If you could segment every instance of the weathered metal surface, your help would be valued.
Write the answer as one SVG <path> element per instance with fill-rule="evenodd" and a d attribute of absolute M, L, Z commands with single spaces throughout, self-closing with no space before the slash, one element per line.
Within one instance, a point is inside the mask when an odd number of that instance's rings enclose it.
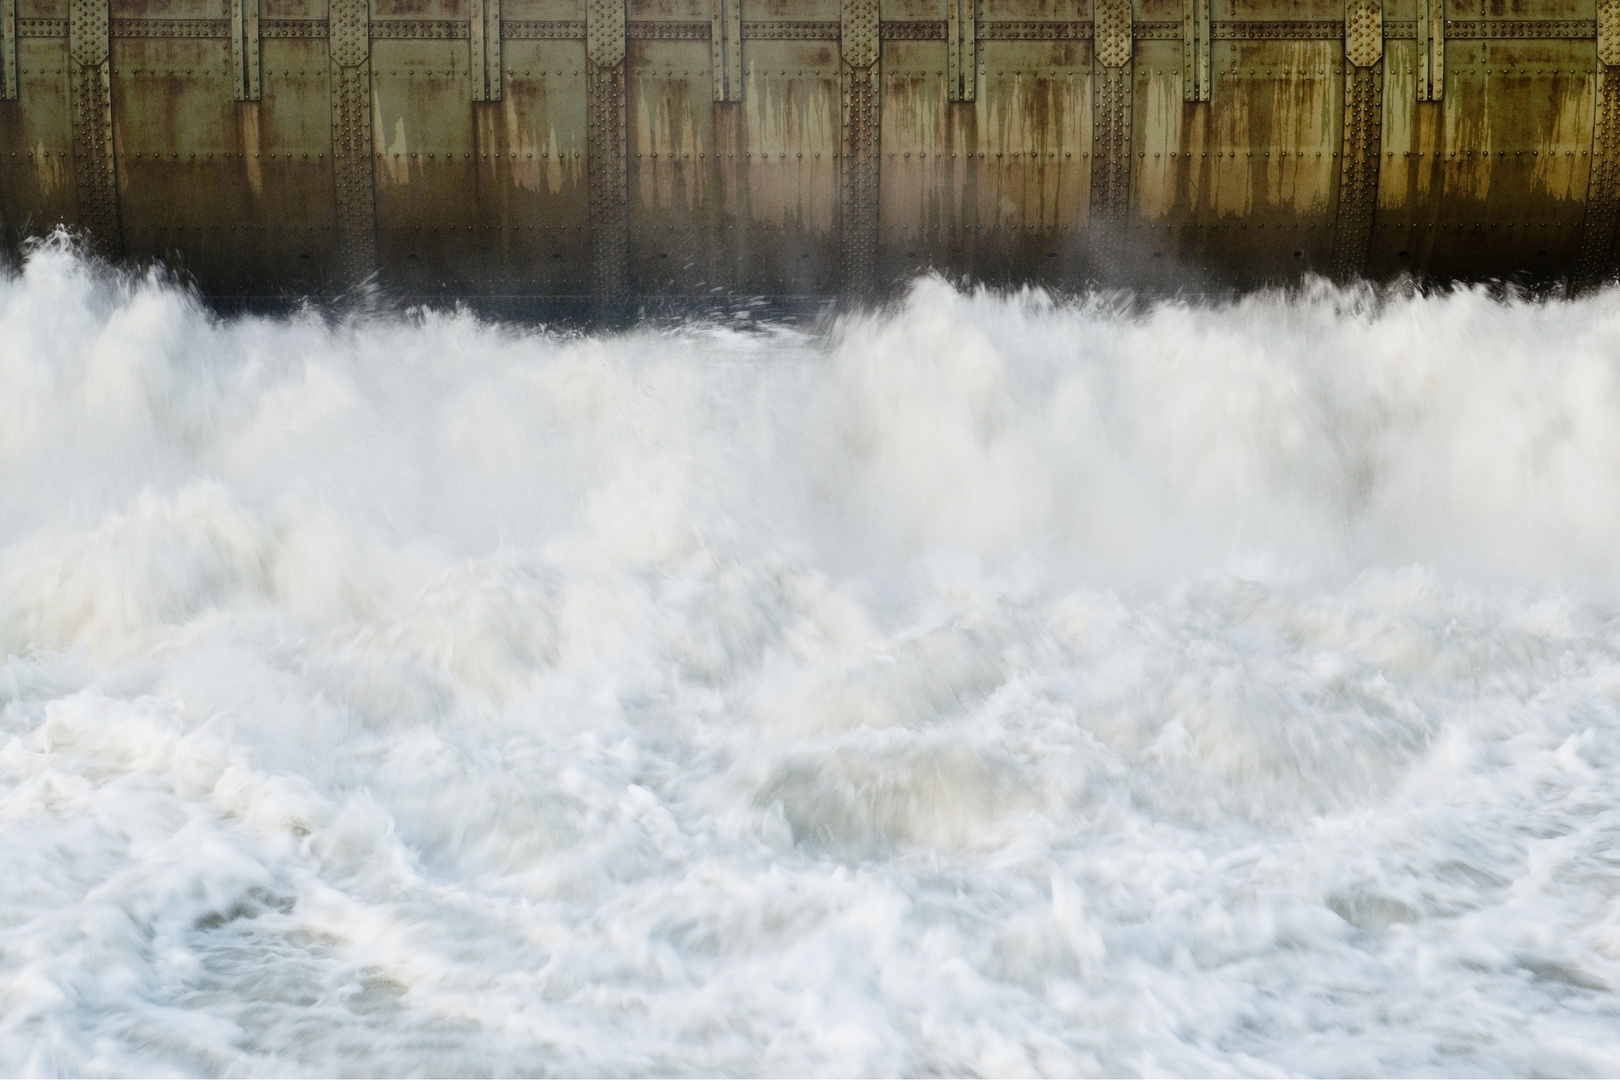
<path fill-rule="evenodd" d="M 1212 23 L 1212 93 L 1210 103 L 1185 104 L 1180 51 L 1173 43 L 1138 38 L 1129 266 L 1158 281 L 1256 280 L 1329 270 L 1342 146 L 1344 2 L 1297 0 L 1288 4 L 1219 5 Z M 1150 17 L 1182 12 L 1180 4 L 1153 6 L 1140 0 Z M 1245 266 L 1268 270 L 1251 274 Z"/>
<path fill-rule="evenodd" d="M 1383 52 L 1382 0 L 1346 0 L 1344 38 L 1346 59 L 1353 65 L 1360 68 L 1370 68 L 1381 59 Z"/>
<path fill-rule="evenodd" d="M 947 95 L 950 101 L 969 102 L 974 101 L 978 74 L 977 53 L 977 8 L 980 0 L 945 0 L 946 12 L 947 72 Z"/>
<path fill-rule="evenodd" d="M 742 100 L 743 90 L 741 0 L 711 0 L 711 22 L 710 33 L 713 100 L 719 102 L 738 102 Z"/>
<path fill-rule="evenodd" d="M 1209 101 L 1212 88 L 1212 74 L 1211 53 L 1212 33 L 1210 8 L 1211 0 L 1184 0 L 1182 70 L 1184 99 L 1190 102 Z"/>
<path fill-rule="evenodd" d="M 1381 158 L 1381 139 L 1383 123 L 1383 58 L 1382 0 L 1347 0 L 1345 19 L 1344 112 L 1340 174 L 1330 267 L 1332 276 L 1344 282 L 1365 274 L 1375 219 Z"/>
<path fill-rule="evenodd" d="M 1597 78 L 1597 111 L 1594 138 L 1594 147 L 1580 247 L 1575 268 L 1576 280 L 1584 285 L 1596 284 L 1614 270 L 1616 226 L 1620 221 L 1620 69 L 1602 62 Z"/>
<path fill-rule="evenodd" d="M 1415 70 L 1418 101 L 1442 100 L 1445 84 L 1446 0 L 1416 0 L 1417 15 L 1416 22 L 1417 54 Z"/>
<path fill-rule="evenodd" d="M 587 178 L 587 69 L 584 4 L 578 0 L 503 0 L 503 97 L 498 101 L 473 104 L 470 159 L 475 168 L 470 191 L 458 194 L 458 214 L 438 236 L 447 240 L 453 232 L 456 247 L 426 245 L 435 235 L 424 231 L 400 234 L 401 240 L 415 243 L 406 259 L 421 290 L 511 293 L 560 298 L 586 298 L 592 293 L 591 212 Z M 441 114 L 445 137 L 467 128 L 453 109 Z M 402 192 L 417 184 L 408 171 L 401 181 Z M 401 225 L 430 223 L 402 215 Z M 440 158 L 439 169 L 453 175 Z M 409 105 L 402 99 L 401 120 Z"/>
<path fill-rule="evenodd" d="M 486 90 L 486 100 L 497 101 L 503 96 L 504 82 L 503 13 L 502 0 L 484 0 L 485 57 L 482 82 Z"/>
<path fill-rule="evenodd" d="M 416 0 L 0 0 L 0 231 L 8 245 L 62 222 L 81 228 L 108 252 L 175 261 L 219 294 L 334 288 L 376 269 L 401 291 L 587 299 L 741 291 L 785 296 L 861 292 L 926 266 L 984 280 L 1076 283 L 1098 277 L 1173 282 L 1282 280 L 1302 273 L 1602 279 L 1615 271 L 1620 212 L 1620 0 Z"/>
<path fill-rule="evenodd" d="M 1546 36 L 1548 27 L 1594 26 L 1597 12 L 1593 0 L 1546 0 L 1505 8 L 1495 0 L 1449 0 L 1443 98 L 1418 100 L 1406 75 L 1415 64 L 1414 43 L 1387 39 L 1382 175 L 1370 270 L 1382 276 L 1406 270 L 1465 277 L 1518 274 L 1545 279 L 1572 274 L 1577 268 L 1596 149 L 1594 137 L 1600 99 L 1595 39 Z M 1467 37 L 1451 31 L 1468 25 Z"/>
<path fill-rule="evenodd" d="M 879 229 L 881 100 L 878 63 L 880 52 L 878 0 L 843 0 L 840 31 L 842 120 L 842 170 L 841 265 L 843 290 L 855 294 L 868 293 L 875 283 Z"/>
<path fill-rule="evenodd" d="M 113 256 L 122 254 L 122 235 L 119 219 L 115 167 L 110 64 L 110 14 L 107 0 L 71 0 L 69 22 L 70 94 L 73 124 L 75 174 L 77 179 L 80 221 L 102 253 Z"/>
<path fill-rule="evenodd" d="M 590 208 L 592 294 L 603 301 L 616 302 L 622 298 L 628 285 L 628 233 L 626 137 L 626 14 L 624 0 L 586 0 L 587 18 L 586 30 L 588 135 L 588 173 Z"/>
<path fill-rule="evenodd" d="M 502 0 L 468 0 L 468 35 L 470 43 L 469 77 L 472 84 L 472 101 L 500 101 L 503 88 L 502 29 Z"/>
<path fill-rule="evenodd" d="M 260 35 L 260 0 L 226 0 L 230 13 L 231 55 L 234 96 L 240 101 L 257 101 L 261 99 L 262 85 Z"/>
<path fill-rule="evenodd" d="M 1093 257 L 1105 272 L 1116 272 L 1116 263 L 1125 250 L 1130 205 L 1134 82 L 1132 64 L 1134 47 L 1133 16 L 1130 0 L 1093 0 L 1093 118 L 1091 205 L 1088 223 Z"/>
<path fill-rule="evenodd" d="M 842 270 L 840 244 L 844 202 L 840 184 L 843 128 L 840 0 L 744 0 L 746 90 L 743 106 L 713 111 L 715 145 L 709 174 L 714 206 L 704 218 L 712 223 L 714 276 L 699 278 L 727 288 L 775 294 L 824 295 L 838 291 Z M 690 290 L 689 279 L 666 283 L 666 291 Z"/>
<path fill-rule="evenodd" d="M 0 0 L 0 100 L 15 100 L 18 95 L 18 66 L 16 0 Z"/>
<path fill-rule="evenodd" d="M 78 223 L 78 213 L 68 81 L 67 0 L 17 0 L 16 43 L 18 95 L 12 99 L 0 99 L 0 241 L 14 246 L 29 234 L 42 232 L 58 222 Z"/>
<path fill-rule="evenodd" d="M 1598 0 L 1596 26 L 1597 57 L 1596 100 L 1592 163 L 1589 174 L 1585 213 L 1575 271 L 1576 280 L 1584 286 L 1597 283 L 1614 271 L 1616 228 L 1620 221 L 1620 0 Z"/>
<path fill-rule="evenodd" d="M 1107 68 L 1121 68 L 1131 60 L 1133 39 L 1133 15 L 1130 0 L 1093 0 L 1094 22 L 1093 34 L 1096 63 Z"/>
<path fill-rule="evenodd" d="M 370 11 L 366 0 L 330 0 L 329 39 L 330 56 L 332 156 L 336 213 L 336 241 L 339 276 L 350 281 L 367 275 L 377 267 L 377 219 L 376 178 L 373 164 L 372 85 Z"/>

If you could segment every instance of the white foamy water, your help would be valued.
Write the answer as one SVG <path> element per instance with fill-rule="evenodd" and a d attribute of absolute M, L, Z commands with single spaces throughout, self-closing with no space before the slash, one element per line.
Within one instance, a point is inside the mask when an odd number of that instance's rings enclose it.
<path fill-rule="evenodd" d="M 810 331 L 694 325 L 595 337 L 493 326 L 471 317 L 214 319 L 170 287 L 101 279 L 58 245 L 0 284 L 0 1073 L 52 1074 L 1620 1073 L 1620 294 L 1543 304 L 1316 292 L 1122 312 L 1108 304 L 966 294 L 926 281 L 892 314 Z"/>

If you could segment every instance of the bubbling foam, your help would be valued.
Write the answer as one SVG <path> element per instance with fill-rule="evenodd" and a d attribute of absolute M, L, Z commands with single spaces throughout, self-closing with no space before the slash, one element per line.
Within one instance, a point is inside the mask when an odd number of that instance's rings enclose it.
<path fill-rule="evenodd" d="M 1620 830 L 1620 291 L 1569 302 L 1311 286 L 1216 303 L 964 291 L 924 277 L 889 311 L 844 317 L 828 330 L 701 321 L 593 335 L 490 323 L 465 312 L 216 318 L 173 284 L 97 267 L 57 237 L 0 280 L 0 834 L 11 870 L 0 892 L 0 1071 L 35 1073 L 1606 1073 L 1618 1070 Z"/>

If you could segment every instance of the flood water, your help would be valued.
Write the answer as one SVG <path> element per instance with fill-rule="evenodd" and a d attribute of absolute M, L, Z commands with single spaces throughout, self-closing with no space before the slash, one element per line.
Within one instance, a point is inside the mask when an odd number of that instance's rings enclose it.
<path fill-rule="evenodd" d="M 460 313 L 216 317 L 175 286 L 106 274 L 56 243 L 0 281 L 0 1073 L 54 1074 L 1612 1074 L 1620 1071 L 1620 465 L 1620 291 L 1560 302 L 1336 290 L 1324 285 L 1218 303 L 973 292 L 923 278 L 888 312 L 813 324 L 689 319 L 608 334 L 498 324 Z"/>

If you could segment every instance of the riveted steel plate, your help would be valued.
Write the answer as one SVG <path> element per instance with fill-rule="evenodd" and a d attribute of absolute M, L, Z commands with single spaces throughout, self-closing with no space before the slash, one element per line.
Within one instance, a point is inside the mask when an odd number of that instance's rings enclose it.
<path fill-rule="evenodd" d="M 12 0 L 13 37 L 0 17 L 0 86 L 19 95 L 0 100 L 0 197 L 7 229 L 82 221 L 138 257 L 174 256 L 210 290 L 318 281 L 340 248 L 350 276 L 376 266 L 404 290 L 519 291 L 551 296 L 728 289 L 794 294 L 867 289 L 929 264 L 997 281 L 1075 282 L 1102 271 L 1250 282 L 1305 273 L 1569 274 L 1593 281 L 1613 272 L 1620 201 L 1616 2 L 1601 0 L 1212 0 L 881 0 L 445 0 L 113 0 L 110 10 L 79 0 Z M 251 23 L 258 16 L 260 100 L 253 100 Z"/>
<path fill-rule="evenodd" d="M 839 41 L 842 23 L 835 21 L 745 21 L 743 25 L 743 40 Z"/>
<path fill-rule="evenodd" d="M 369 4 L 364 0 L 331 0 L 329 19 L 329 38 L 332 61 L 341 67 L 353 68 L 369 58 L 371 34 Z"/>
<path fill-rule="evenodd" d="M 624 0 L 586 0 L 586 37 L 588 58 L 599 67 L 612 67 L 623 62 L 625 54 L 626 28 L 626 14 Z"/>
<path fill-rule="evenodd" d="M 372 129 L 370 11 L 367 0 L 331 0 L 329 37 L 331 92 L 332 161 L 336 207 L 336 246 L 339 275 L 354 281 L 374 271 L 377 262 L 376 203 Z"/>
<path fill-rule="evenodd" d="M 974 101 L 977 76 L 977 0 L 946 0 L 947 16 L 945 35 L 947 50 L 946 72 L 948 99 L 952 101 Z"/>
<path fill-rule="evenodd" d="M 1594 96 L 1593 73 L 1597 66 L 1595 42 L 1540 39 L 1448 40 L 1444 97 L 1427 105 L 1417 99 L 1403 70 L 1386 78 L 1383 159 L 1372 268 L 1380 276 L 1416 266 L 1441 276 L 1472 275 L 1481 266 L 1518 265 L 1525 273 L 1570 274 L 1578 259 L 1593 173 L 1605 158 L 1602 137 L 1594 138 Z M 1386 42 L 1386 69 L 1411 56 L 1410 46 Z M 1598 204 L 1605 186 L 1598 177 Z"/>
<path fill-rule="evenodd" d="M 1210 12 L 1210 0 L 1183 0 L 1183 25 L 1182 29 L 1183 51 L 1181 61 L 1184 99 L 1188 101 L 1209 101 L 1211 90 L 1211 64 L 1212 30 Z"/>
<path fill-rule="evenodd" d="M 1620 221 L 1620 68 L 1603 61 L 1597 74 L 1595 122 L 1593 151 L 1579 253 L 1575 269 L 1576 281 L 1587 286 L 1600 284 L 1615 273 L 1616 228 Z"/>
<path fill-rule="evenodd" d="M 504 86 L 503 0 L 483 0 L 484 58 L 482 81 L 485 91 L 485 100 L 498 101 L 502 99 Z M 473 77 L 476 81 L 479 77 L 475 71 Z"/>
<path fill-rule="evenodd" d="M 591 227 L 587 91 L 588 78 L 583 22 L 571 36 L 514 38 L 509 20 L 504 49 L 505 84 L 502 100 L 473 105 L 471 162 L 476 166 L 476 190 L 461 200 L 471 206 L 445 221 L 446 231 L 455 224 L 462 243 L 452 250 L 467 261 L 441 268 L 441 279 L 476 282 L 486 292 L 585 298 L 592 292 Z M 507 0 L 507 9 L 526 14 L 571 14 L 569 5 L 521 6 Z M 417 223 L 401 206 L 401 227 Z M 454 118 L 446 112 L 445 126 Z"/>
<path fill-rule="evenodd" d="M 1256 40 L 1284 41 L 1295 40 L 1334 40 L 1342 38 L 1344 31 L 1343 19 L 1331 21 L 1301 20 L 1225 20 L 1212 23 L 1211 37 L 1217 41 Z"/>
<path fill-rule="evenodd" d="M 103 253 L 114 256 L 122 253 L 122 233 L 118 210 L 118 192 L 114 146 L 110 56 L 110 12 L 108 0 L 72 0 L 69 10 L 69 79 L 74 145 L 74 167 L 80 222 Z"/>
<path fill-rule="evenodd" d="M 1128 63 L 1131 57 L 1133 36 L 1131 0 L 1093 0 L 1095 61 L 1103 68 L 1118 68 Z"/>
<path fill-rule="evenodd" d="M 15 100 L 18 94 L 17 0 L 0 0 L 0 100 Z"/>
<path fill-rule="evenodd" d="M 879 55 L 879 0 L 843 0 L 840 30 L 841 51 L 844 61 L 853 67 L 862 68 L 875 64 Z"/>
<path fill-rule="evenodd" d="M 1447 19 L 1445 35 L 1450 40 L 1531 39 L 1591 39 L 1598 33 L 1598 23 L 1594 20 L 1545 20 L 1509 19 L 1466 20 Z M 1386 29 L 1386 39 L 1396 36 Z"/>
<path fill-rule="evenodd" d="M 1598 58 L 1605 65 L 1620 66 L 1620 0 L 1598 0 L 1596 31 Z"/>
<path fill-rule="evenodd" d="M 260 0 L 226 0 L 230 11 L 229 26 L 233 94 L 238 101 L 259 101 L 261 90 Z M 139 25 L 147 20 L 120 20 Z"/>
<path fill-rule="evenodd" d="M 468 18 L 466 28 L 469 40 L 471 97 L 474 102 L 489 100 L 490 87 L 487 42 L 489 23 L 485 8 L 488 0 L 468 0 Z M 497 20 L 496 29 L 498 39 L 499 25 Z"/>
<path fill-rule="evenodd" d="M 587 89 L 588 171 L 592 288 L 595 298 L 610 304 L 623 298 L 628 284 L 625 28 L 626 14 L 624 0 L 587 0 Z"/>
<path fill-rule="evenodd" d="M 114 18 L 111 22 L 111 35 L 112 39 L 211 38 L 230 40 L 233 34 L 233 26 L 240 27 L 240 20 L 214 19 L 170 19 Z M 233 54 L 233 67 L 239 58 Z"/>
<path fill-rule="evenodd" d="M 842 114 L 842 165 L 840 176 L 842 195 L 841 234 L 841 257 L 843 289 L 859 296 L 873 288 L 877 251 L 881 165 L 879 149 L 880 131 L 879 73 L 875 63 L 862 68 L 844 64 L 841 82 Z"/>
<path fill-rule="evenodd" d="M 841 257 L 842 288 L 856 296 L 870 291 L 875 283 L 878 243 L 881 168 L 880 155 L 881 119 L 879 6 L 877 0 L 843 0 L 841 12 L 840 49 L 844 62 L 841 77 Z"/>
<path fill-rule="evenodd" d="M 1093 86 L 1090 225 L 1097 234 L 1122 231 L 1129 211 L 1134 81 L 1128 59 L 1125 65 L 1108 66 L 1099 64 L 1094 74 Z"/>
<path fill-rule="evenodd" d="M 19 34 L 17 49 L 18 97 L 0 101 L 0 250 L 13 249 L 29 234 L 41 234 L 57 224 L 78 224 L 79 212 L 75 180 L 73 124 L 67 77 L 69 66 L 66 20 L 50 20 L 60 25 L 52 37 Z M 47 21 L 20 19 L 22 25 Z"/>
<path fill-rule="evenodd" d="M 743 90 L 741 0 L 710 0 L 712 7 L 711 24 L 709 34 L 713 100 L 721 102 L 737 102 L 742 100 Z"/>
<path fill-rule="evenodd" d="M 1445 87 L 1446 31 L 1445 0 L 1417 0 L 1416 32 L 1418 44 L 1415 67 L 1418 101 L 1437 101 L 1442 99 Z"/>
<path fill-rule="evenodd" d="M 1345 68 L 1344 111 L 1341 166 L 1330 273 L 1340 281 L 1353 280 L 1366 272 L 1376 214 L 1381 153 L 1383 72 L 1377 58 L 1370 64 L 1352 63 Z"/>
<path fill-rule="evenodd" d="M 976 31 L 979 41 L 1035 41 L 1090 40 L 1094 37 L 1094 24 L 1092 20 L 1070 20 L 1032 21 L 992 20 L 981 19 Z"/>
<path fill-rule="evenodd" d="M 1382 0 L 1346 0 L 1344 37 L 1346 59 L 1353 65 L 1360 67 L 1370 67 L 1383 56 Z"/>

